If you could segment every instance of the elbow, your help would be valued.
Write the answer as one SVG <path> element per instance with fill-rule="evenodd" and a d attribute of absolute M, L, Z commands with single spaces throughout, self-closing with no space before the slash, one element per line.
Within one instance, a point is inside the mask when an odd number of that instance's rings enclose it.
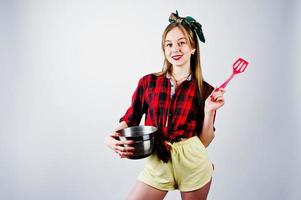
<path fill-rule="evenodd" d="M 210 139 L 210 143 L 209 142 L 208 147 L 211 142 L 212 142 L 215 137 L 214 131 Z"/>
<path fill-rule="evenodd" d="M 201 141 L 206 148 L 209 146 L 215 137 L 214 131 L 209 137 L 205 138 L 200 137 Z"/>

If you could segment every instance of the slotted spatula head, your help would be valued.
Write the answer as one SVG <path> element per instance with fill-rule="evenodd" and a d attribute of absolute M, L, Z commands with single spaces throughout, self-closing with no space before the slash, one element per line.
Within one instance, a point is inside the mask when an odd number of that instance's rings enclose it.
<path fill-rule="evenodd" d="M 241 58 L 240 58 L 234 62 L 233 67 L 233 73 L 236 74 L 241 73 L 245 71 L 248 65 L 248 62 L 245 60 Z"/>
<path fill-rule="evenodd" d="M 234 62 L 233 65 L 233 71 L 230 77 L 221 85 L 220 86 L 219 88 L 225 88 L 231 79 L 237 74 L 241 73 L 245 71 L 248 65 L 248 62 L 245 60 L 241 58 L 240 58 Z"/>

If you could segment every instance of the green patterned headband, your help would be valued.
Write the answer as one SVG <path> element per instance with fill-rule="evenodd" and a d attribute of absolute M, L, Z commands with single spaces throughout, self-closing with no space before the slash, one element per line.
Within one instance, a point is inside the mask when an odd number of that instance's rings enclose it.
<path fill-rule="evenodd" d="M 169 22 L 172 23 L 181 23 L 183 25 L 188 26 L 193 32 L 194 30 L 201 42 L 205 43 L 205 40 L 202 29 L 202 25 L 199 23 L 193 18 L 189 16 L 185 17 L 186 18 L 181 17 L 178 15 L 178 11 L 176 9 L 176 13 L 171 13 L 170 17 L 169 18 Z"/>

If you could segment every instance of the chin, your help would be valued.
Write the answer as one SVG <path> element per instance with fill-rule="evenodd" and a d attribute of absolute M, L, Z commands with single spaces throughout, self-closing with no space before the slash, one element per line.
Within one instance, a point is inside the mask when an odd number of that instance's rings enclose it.
<path fill-rule="evenodd" d="M 174 65 L 180 67 L 184 65 L 186 63 L 184 62 L 173 62 L 175 63 L 171 63 Z"/>

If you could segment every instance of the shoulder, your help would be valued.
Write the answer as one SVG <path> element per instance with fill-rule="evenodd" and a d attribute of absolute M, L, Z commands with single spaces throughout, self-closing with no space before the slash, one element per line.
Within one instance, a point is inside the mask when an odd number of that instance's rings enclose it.
<path fill-rule="evenodd" d="M 155 81 L 159 79 L 161 79 L 165 77 L 165 76 L 164 74 L 160 75 L 159 75 L 156 73 L 152 73 L 145 75 L 140 78 L 139 82 L 148 83 Z"/>
<path fill-rule="evenodd" d="M 207 82 L 203 80 L 203 86 L 204 88 L 212 91 L 214 88 L 212 85 Z"/>
<path fill-rule="evenodd" d="M 149 73 L 151 74 L 147 74 L 141 77 L 140 80 L 150 80 L 156 78 L 156 77 L 155 73 Z"/>
<path fill-rule="evenodd" d="M 147 74 L 143 76 L 139 79 L 138 85 L 141 86 L 146 87 L 144 88 L 153 87 L 156 83 L 157 81 L 164 78 L 166 76 L 164 75 L 159 75 L 156 73 L 149 73 L 151 74 Z"/>

